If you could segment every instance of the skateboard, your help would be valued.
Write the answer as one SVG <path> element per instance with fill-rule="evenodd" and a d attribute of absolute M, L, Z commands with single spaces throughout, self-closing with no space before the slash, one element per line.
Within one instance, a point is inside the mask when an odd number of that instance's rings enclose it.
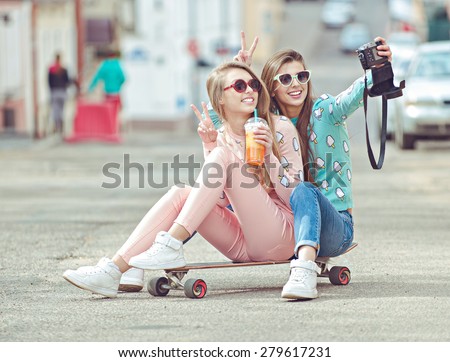
<path fill-rule="evenodd" d="M 193 299 L 201 299 L 206 295 L 207 289 L 207 283 L 202 279 L 187 279 L 183 284 L 182 280 L 190 270 L 211 269 L 224 268 L 245 267 L 284 264 L 290 263 L 289 259 L 284 261 L 241 262 L 226 261 L 222 262 L 194 263 L 188 264 L 184 267 L 169 269 L 164 269 L 165 277 L 156 277 L 149 280 L 147 287 L 148 291 L 152 296 L 163 297 L 167 295 L 170 290 L 183 290 L 186 296 Z M 351 277 L 351 273 L 348 267 L 344 266 L 334 266 L 330 267 L 330 261 L 335 258 L 323 257 L 316 258 L 316 263 L 320 269 L 320 273 L 317 277 L 327 277 L 333 285 L 345 285 L 349 284 Z M 353 242 L 350 246 L 342 255 L 347 253 L 355 248 L 358 244 Z"/>

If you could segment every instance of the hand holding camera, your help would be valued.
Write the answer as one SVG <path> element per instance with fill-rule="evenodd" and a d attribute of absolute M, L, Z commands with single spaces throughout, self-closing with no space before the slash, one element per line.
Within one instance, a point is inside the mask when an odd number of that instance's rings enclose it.
<path fill-rule="evenodd" d="M 373 97 L 383 95 L 385 98 L 390 99 L 399 97 L 403 95 L 402 90 L 405 86 L 405 81 L 400 82 L 400 86 L 398 87 L 394 86 L 393 81 L 394 76 L 391 64 L 390 62 L 392 54 L 389 48 L 385 43 L 384 38 L 378 37 L 372 42 L 363 45 L 355 51 L 358 53 L 359 59 L 364 70 L 371 70 L 372 73 L 373 85 L 368 91 L 369 96 Z M 383 51 L 377 49 L 378 47 L 384 47 Z"/>
<path fill-rule="evenodd" d="M 387 62 L 392 60 L 392 53 L 389 47 L 383 38 L 377 37 L 374 41 L 363 45 L 359 48 L 356 51 L 363 67 L 363 69 L 369 69 L 373 67 L 379 67 L 383 64 Z"/>
<path fill-rule="evenodd" d="M 362 66 L 365 71 L 370 69 L 372 76 L 372 87 L 367 87 L 367 77 L 365 81 L 365 88 L 363 100 L 364 102 L 364 110 L 366 126 L 366 140 L 369 159 L 371 164 L 374 169 L 381 169 L 384 161 L 386 136 L 387 118 L 387 99 L 397 98 L 403 95 L 402 90 L 405 86 L 405 80 L 401 81 L 398 88 L 393 83 L 394 76 L 391 63 L 392 54 L 389 47 L 383 38 L 379 37 L 372 42 L 363 45 L 356 50 Z M 383 96 L 382 101 L 382 125 L 380 135 L 380 152 L 378 161 L 376 161 L 370 144 L 368 124 L 367 123 L 367 96 L 373 97 L 378 96 Z"/>

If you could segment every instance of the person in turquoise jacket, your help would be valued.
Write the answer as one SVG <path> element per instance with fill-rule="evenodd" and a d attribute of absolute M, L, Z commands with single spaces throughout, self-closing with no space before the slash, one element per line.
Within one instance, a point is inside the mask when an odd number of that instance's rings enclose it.
<path fill-rule="evenodd" d="M 120 98 L 120 92 L 122 87 L 126 80 L 126 78 L 118 57 L 118 52 L 112 51 L 109 55 L 99 66 L 88 88 L 88 92 L 92 92 L 95 88 L 99 81 L 103 82 L 104 91 L 106 99 L 116 101 L 121 105 Z"/>
<path fill-rule="evenodd" d="M 352 85 L 335 97 L 329 94 L 324 94 L 317 98 L 312 95 L 311 75 L 301 54 L 294 50 L 288 49 L 276 53 L 268 59 L 263 68 L 261 78 L 265 83 L 271 96 L 271 112 L 288 117 L 297 128 L 304 168 L 299 176 L 304 182 L 297 185 L 291 195 L 290 203 L 294 216 L 295 245 L 289 280 L 284 287 L 281 296 L 290 299 L 310 299 L 318 297 L 317 287 L 317 276 L 320 271 L 315 262 L 317 257 L 333 257 L 343 254 L 353 243 L 354 225 L 352 214 L 353 207 L 351 149 L 346 123 L 349 116 L 363 105 L 363 98 L 365 83 L 364 77 L 357 79 Z M 241 32 L 241 49 L 234 59 L 250 65 L 258 39 L 256 37 L 250 49 L 246 51 L 245 34 Z M 378 55 L 387 57 L 391 61 L 392 53 L 384 38 L 378 37 L 374 41 L 381 41 L 382 45 L 377 46 Z M 372 79 L 370 71 L 367 75 L 367 85 L 372 86 Z M 215 125 L 220 126 L 220 119 L 214 116 Z"/>

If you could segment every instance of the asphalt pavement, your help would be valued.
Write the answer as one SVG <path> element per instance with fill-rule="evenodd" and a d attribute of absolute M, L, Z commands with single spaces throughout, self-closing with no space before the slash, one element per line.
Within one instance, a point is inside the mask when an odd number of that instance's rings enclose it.
<path fill-rule="evenodd" d="M 205 278 L 209 287 L 207 296 L 201 300 L 187 299 L 182 292 L 172 291 L 166 298 L 154 298 L 146 292 L 119 295 L 115 300 L 106 299 L 75 288 L 61 277 L 65 269 L 96 263 L 100 257 L 113 255 L 148 209 L 169 187 L 151 188 L 147 182 L 140 189 L 138 173 L 130 171 L 130 183 L 111 190 L 101 186 L 112 181 L 102 173 L 104 165 L 113 162 L 125 167 L 125 154 L 131 162 L 147 165 L 151 161 L 156 169 L 162 170 L 162 163 L 172 163 L 177 149 L 183 162 L 191 154 L 201 161 L 201 147 L 195 134 L 176 135 L 163 133 L 126 134 L 124 144 L 81 143 L 77 144 L 55 143 L 47 147 L 3 150 L 0 157 L 2 206 L 0 214 L 2 256 L 0 264 L 2 286 L 0 290 L 1 308 L 0 341 L 332 341 L 449 341 L 450 255 L 450 201 L 449 146 L 445 143 L 422 144 L 415 152 L 400 152 L 393 145 L 388 147 L 386 162 L 382 171 L 370 170 L 364 146 L 353 147 L 356 237 L 360 245 L 344 259 L 352 271 L 351 284 L 342 287 L 333 286 L 325 279 L 319 281 L 320 299 L 304 302 L 287 301 L 280 298 L 280 291 L 288 276 L 288 265 L 196 271 L 191 276 Z M 201 237 L 197 235 L 186 247 L 186 258 L 192 262 L 226 260 Z M 146 280 L 162 274 L 157 272 L 146 272 Z M 161 173 L 156 171 L 153 178 L 159 182 Z M 185 173 L 181 180 L 188 181 L 189 174 Z"/>
<path fill-rule="evenodd" d="M 348 286 L 332 286 L 326 278 L 319 281 L 320 299 L 309 301 L 288 301 L 280 298 L 281 289 L 288 277 L 288 265 L 267 266 L 191 272 L 193 277 L 202 277 L 209 285 L 207 296 L 201 300 L 187 299 L 182 292 L 174 291 L 164 298 L 151 297 L 146 291 L 120 294 L 117 299 L 102 298 L 73 287 L 61 277 L 65 269 L 94 264 L 103 256 L 112 256 L 125 240 L 145 213 L 167 190 L 173 180 L 163 181 L 163 164 L 171 164 L 178 153 L 185 162 L 191 154 L 201 163 L 202 153 L 198 137 L 195 133 L 125 132 L 123 144 L 85 143 L 69 144 L 56 140 L 1 148 L 0 155 L 0 245 L 2 251 L 0 261 L 0 341 L 153 341 L 288 341 L 450 341 L 450 144 L 443 142 L 420 143 L 416 151 L 404 152 L 389 143 L 385 164 L 381 171 L 373 171 L 369 165 L 364 143 L 360 142 L 362 130 L 349 123 L 350 135 L 355 141 L 352 149 L 356 236 L 359 246 L 340 261 L 352 269 L 352 280 Z M 224 260 L 223 256 L 198 235 L 186 247 L 186 257 L 191 262 Z M 121 186 L 111 189 L 101 186 L 112 181 L 104 174 L 104 166 L 112 163 L 120 164 Z M 125 187 L 124 169 L 127 156 L 129 161 L 144 166 L 144 186 L 140 187 L 138 169 L 131 167 L 129 187 Z M 354 77 L 353 60 L 336 57 L 343 69 L 339 74 L 343 84 Z M 325 60 L 314 62 L 324 82 L 331 80 Z M 152 175 L 163 187 L 150 188 L 147 177 Z M 352 123 L 362 125 L 362 112 L 358 111 Z M 146 272 L 146 281 L 162 273 Z M 185 180 L 190 176 L 185 169 L 180 175 Z M 147 172 L 154 165 L 154 174 Z"/>

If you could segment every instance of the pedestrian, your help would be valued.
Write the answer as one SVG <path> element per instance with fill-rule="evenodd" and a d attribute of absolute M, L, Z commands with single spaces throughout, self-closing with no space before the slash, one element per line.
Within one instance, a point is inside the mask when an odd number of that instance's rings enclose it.
<path fill-rule="evenodd" d="M 206 157 L 195 187 L 175 186 L 153 206 L 112 259 L 102 258 L 96 266 L 82 267 L 76 270 L 67 270 L 63 275 L 66 280 L 83 289 L 109 297 L 116 297 L 120 276 L 132 266 L 142 269 L 162 269 L 186 266 L 182 243 L 196 231 L 228 258 L 238 262 L 277 260 L 288 260 L 292 255 L 294 243 L 293 216 L 289 206 L 289 199 L 292 189 L 299 181 L 299 175 L 303 166 L 295 128 L 286 117 L 268 115 L 270 98 L 266 88 L 254 72 L 242 62 L 227 62 L 213 70 L 207 79 L 207 90 L 214 109 L 221 117 L 224 126 L 217 132 L 207 112 L 206 104 L 202 103 L 204 118 L 195 106 L 191 106 L 199 121 L 198 132 L 206 152 Z M 269 125 L 260 125 L 255 132 L 256 142 L 265 146 L 264 165 L 260 167 L 248 167 L 245 163 L 245 137 L 244 124 L 254 113 L 255 108 L 260 117 L 265 119 Z M 282 135 L 282 141 L 276 142 L 277 135 Z M 231 204 L 233 212 L 226 207 Z"/>
<path fill-rule="evenodd" d="M 99 82 L 103 82 L 103 88 L 105 100 L 114 103 L 119 111 L 122 105 L 120 94 L 122 87 L 126 80 L 126 78 L 119 59 L 119 52 L 114 50 L 108 52 L 106 59 L 103 60 L 98 67 L 94 75 L 88 88 L 88 92 L 92 92 L 96 87 Z"/>
<path fill-rule="evenodd" d="M 63 133 L 64 115 L 64 108 L 67 96 L 67 89 L 71 82 L 66 68 L 61 65 L 61 55 L 57 52 L 54 62 L 48 70 L 48 83 L 50 91 L 51 110 L 53 121 L 53 128 L 55 133 Z"/>
<path fill-rule="evenodd" d="M 271 96 L 271 111 L 289 118 L 296 127 L 299 134 L 306 181 L 298 185 L 291 194 L 290 203 L 294 214 L 295 230 L 295 257 L 291 262 L 291 270 L 289 279 L 282 291 L 282 297 L 292 299 L 310 299 L 318 297 L 317 287 L 317 276 L 320 271 L 315 262 L 316 257 L 334 257 L 342 254 L 351 246 L 354 235 L 352 180 L 351 148 L 346 124 L 348 117 L 362 105 L 365 85 L 364 76 L 358 79 L 348 88 L 335 97 L 326 93 L 315 99 L 312 92 L 311 75 L 301 54 L 293 49 L 278 51 L 264 64 L 261 77 L 268 89 Z M 377 46 L 378 55 L 387 57 L 390 62 L 392 54 L 384 38 L 378 37 L 374 41 L 381 41 L 382 45 Z M 371 73 L 368 77 L 368 86 L 372 85 Z"/>

